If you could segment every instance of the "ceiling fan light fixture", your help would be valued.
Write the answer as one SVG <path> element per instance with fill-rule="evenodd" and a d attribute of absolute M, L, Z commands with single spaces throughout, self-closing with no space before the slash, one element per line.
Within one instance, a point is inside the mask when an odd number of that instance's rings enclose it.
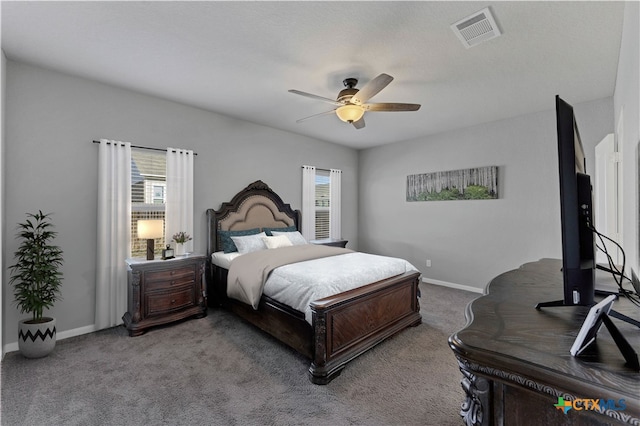
<path fill-rule="evenodd" d="M 336 100 L 292 89 L 289 92 L 333 104 L 338 107 L 331 110 L 295 121 L 298 123 L 314 117 L 335 113 L 341 121 L 353 124 L 354 128 L 361 129 L 365 127 L 363 116 L 366 111 L 416 111 L 420 108 L 420 104 L 398 103 L 367 103 L 369 99 L 373 97 L 388 85 L 394 79 L 390 75 L 383 73 L 366 83 L 364 87 L 360 89 L 355 88 L 358 80 L 354 78 L 348 78 L 343 81 L 346 88 L 340 91 Z"/>
<path fill-rule="evenodd" d="M 336 114 L 342 121 L 350 123 L 356 122 L 361 119 L 364 113 L 365 112 L 363 108 L 357 105 L 347 104 L 336 109 Z"/>

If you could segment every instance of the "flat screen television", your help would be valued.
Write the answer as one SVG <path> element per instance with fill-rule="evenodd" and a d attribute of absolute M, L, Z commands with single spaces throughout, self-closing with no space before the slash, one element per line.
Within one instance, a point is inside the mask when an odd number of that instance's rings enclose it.
<path fill-rule="evenodd" d="M 590 306 L 594 304 L 595 284 L 595 243 L 593 229 L 593 213 L 592 190 L 590 177 L 586 172 L 585 154 L 576 123 L 572 106 L 556 95 L 556 111 L 561 218 L 562 250 L 563 300 L 543 303 L 538 306 Z"/>

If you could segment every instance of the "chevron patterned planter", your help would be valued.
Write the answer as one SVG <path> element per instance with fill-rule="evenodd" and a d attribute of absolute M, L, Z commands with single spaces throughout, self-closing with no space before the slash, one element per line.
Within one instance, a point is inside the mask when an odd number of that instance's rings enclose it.
<path fill-rule="evenodd" d="M 21 320 L 19 324 L 18 343 L 20 352 L 27 358 L 37 358 L 44 357 L 53 351 L 56 343 L 56 318 L 43 317 L 43 320 L 49 320 L 41 323 L 33 323 L 33 320 Z"/>

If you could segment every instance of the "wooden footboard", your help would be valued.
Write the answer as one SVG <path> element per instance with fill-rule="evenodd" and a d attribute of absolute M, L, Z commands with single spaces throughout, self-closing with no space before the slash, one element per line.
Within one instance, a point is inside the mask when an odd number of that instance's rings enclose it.
<path fill-rule="evenodd" d="M 418 297 L 419 272 L 413 272 L 400 275 L 329 297 L 312 302 L 313 325 L 309 325 L 304 318 L 304 313 L 296 311 L 265 296 L 262 297 L 258 311 L 241 302 L 226 298 L 221 304 L 242 318 L 263 330 L 310 359 L 309 378 L 314 384 L 326 384 L 339 375 L 347 363 L 382 341 L 407 327 L 420 325 L 421 319 Z M 218 272 L 224 279 L 222 283 L 226 282 L 226 269 Z"/>
<path fill-rule="evenodd" d="M 358 356 L 379 343 L 409 326 L 414 326 L 421 323 L 420 309 L 417 296 L 418 294 L 419 272 L 407 273 L 329 297 L 312 302 L 314 338 L 314 353 L 309 371 L 309 379 L 316 384 L 326 384 L 340 374 L 346 363 Z"/>

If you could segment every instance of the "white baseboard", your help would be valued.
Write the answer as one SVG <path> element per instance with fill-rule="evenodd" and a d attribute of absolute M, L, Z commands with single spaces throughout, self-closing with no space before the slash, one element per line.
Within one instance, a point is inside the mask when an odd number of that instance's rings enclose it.
<path fill-rule="evenodd" d="M 81 327 L 75 329 L 58 332 L 56 334 L 56 341 L 63 340 L 67 338 L 73 337 L 94 332 L 96 329 L 95 325 L 91 325 L 87 326 Z M 6 353 L 17 351 L 19 350 L 18 342 L 17 341 L 10 343 L 6 344 L 3 348 L 3 358 Z"/>
<path fill-rule="evenodd" d="M 477 293 L 484 294 L 484 289 L 453 283 L 448 282 L 439 280 L 431 279 L 426 277 L 422 277 L 422 282 L 435 285 L 451 288 L 472 292 Z"/>

